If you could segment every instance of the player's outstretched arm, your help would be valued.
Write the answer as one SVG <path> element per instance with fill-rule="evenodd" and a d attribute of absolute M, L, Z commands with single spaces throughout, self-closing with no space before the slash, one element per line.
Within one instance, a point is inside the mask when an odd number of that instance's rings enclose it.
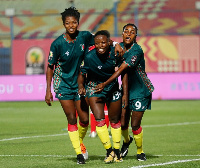
<path fill-rule="evenodd" d="M 128 65 L 124 63 L 123 62 L 117 71 L 115 71 L 115 72 L 106 82 L 98 84 L 95 88 L 94 91 L 97 92 L 101 92 L 104 88 L 104 87 L 120 76 L 127 67 L 128 69 Z"/>

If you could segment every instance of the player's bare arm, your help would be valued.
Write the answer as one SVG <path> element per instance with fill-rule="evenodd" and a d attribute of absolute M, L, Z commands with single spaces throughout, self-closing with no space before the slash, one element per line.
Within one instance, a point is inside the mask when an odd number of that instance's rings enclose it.
<path fill-rule="evenodd" d="M 122 108 L 126 109 L 128 105 L 128 75 L 126 72 L 124 75 L 124 72 L 121 76 L 122 83 L 123 89 L 123 91 L 122 96 L 123 94 L 122 99 Z"/>
<path fill-rule="evenodd" d="M 116 72 L 115 70 L 115 72 L 106 82 L 98 84 L 95 88 L 95 90 L 94 88 L 95 92 L 101 92 L 104 88 L 104 87 L 110 83 L 122 74 L 125 69 L 128 68 L 128 65 L 124 63 L 122 63 L 122 64 Z"/>
<path fill-rule="evenodd" d="M 47 65 L 49 66 L 47 66 L 46 77 L 46 81 L 47 85 L 45 99 L 45 101 L 49 107 L 50 106 L 52 105 L 51 102 L 53 102 L 53 96 L 51 90 L 51 83 L 53 75 L 53 70 L 54 72 L 53 68 L 54 70 L 54 66 Z"/>
<path fill-rule="evenodd" d="M 79 72 L 77 83 L 78 81 L 78 94 L 81 95 L 85 95 L 86 93 L 86 91 L 84 86 L 85 76 L 84 76 L 80 73 Z"/>

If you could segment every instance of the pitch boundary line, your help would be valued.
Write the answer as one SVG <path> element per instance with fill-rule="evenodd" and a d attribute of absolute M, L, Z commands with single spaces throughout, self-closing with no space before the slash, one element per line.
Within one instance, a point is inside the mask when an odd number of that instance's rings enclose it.
<path fill-rule="evenodd" d="M 75 155 L 0 155 L 0 157 L 56 157 L 54 158 L 59 157 L 75 157 Z"/>
<path fill-rule="evenodd" d="M 176 123 L 165 124 L 157 125 L 144 125 L 141 127 L 145 128 L 156 127 L 171 126 L 176 126 L 189 125 L 196 124 L 200 124 L 200 121 L 195 121 L 197 122 L 190 122 Z"/>
<path fill-rule="evenodd" d="M 77 155 L 0 155 L 0 157 L 74 157 Z M 155 157 L 156 156 L 162 156 L 160 157 L 168 156 L 172 157 L 176 156 L 185 157 L 199 157 L 200 155 L 151 155 Z M 103 155 L 98 155 L 101 156 L 105 156 Z"/>
<path fill-rule="evenodd" d="M 69 133 L 62 133 L 64 134 L 60 134 L 46 135 L 40 135 L 36 136 L 22 137 L 18 137 L 5 139 L 1 139 L 0 141 L 9 141 L 14 140 L 27 139 L 34 138 L 47 137 L 53 137 L 66 135 Z"/>
<path fill-rule="evenodd" d="M 143 165 L 131 167 L 129 168 L 146 168 L 156 166 L 160 166 L 171 165 L 179 163 L 184 163 L 189 162 L 200 161 L 200 158 L 196 159 L 191 159 L 181 160 L 169 161 L 171 162 L 158 163 L 146 165 Z M 0 155 L 0 157 L 50 157 L 57 158 L 72 157 L 76 157 L 73 155 Z M 194 157 L 200 156 L 200 155 L 152 155 L 155 156 L 185 156 L 183 157 L 188 156 L 196 156 Z"/>
<path fill-rule="evenodd" d="M 162 166 L 175 164 L 179 163 L 183 163 L 195 161 L 200 161 L 200 158 L 196 159 L 194 159 L 180 160 L 168 162 L 162 163 L 153 164 L 145 165 L 130 167 L 131 168 L 143 168 L 157 166 Z"/>
<path fill-rule="evenodd" d="M 46 135 L 31 136 L 27 137 L 17 137 L 4 139 L 0 139 L 0 142 L 5 141 L 17 140 L 24 139 L 36 138 L 47 137 L 53 137 L 66 135 L 69 133 L 62 133 L 64 134 L 60 134 Z M 195 121 L 197 122 L 191 122 L 175 123 L 166 124 L 158 125 L 144 125 L 141 127 L 146 128 L 159 127 L 172 126 L 176 126 L 189 125 L 196 124 L 200 124 L 200 121 Z"/>

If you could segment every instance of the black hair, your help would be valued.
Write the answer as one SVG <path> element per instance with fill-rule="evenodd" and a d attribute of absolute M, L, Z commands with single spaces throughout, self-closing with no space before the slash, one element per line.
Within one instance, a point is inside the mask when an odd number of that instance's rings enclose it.
<path fill-rule="evenodd" d="M 80 14 L 76 8 L 74 7 L 70 7 L 66 9 L 65 10 L 65 11 L 61 13 L 62 17 L 63 25 L 65 21 L 65 19 L 66 17 L 71 16 L 75 17 L 77 20 L 79 24 Z"/>
<path fill-rule="evenodd" d="M 101 30 L 97 32 L 96 32 L 94 36 L 94 38 L 99 35 L 105 35 L 109 40 L 110 38 L 110 33 L 106 30 Z"/>
<path fill-rule="evenodd" d="M 135 29 L 136 33 L 136 37 L 137 37 L 137 35 L 138 29 L 136 25 L 131 23 L 126 24 L 123 28 L 123 32 L 127 26 L 131 26 Z M 138 43 L 136 41 L 136 38 L 134 39 L 134 43 Z"/>
<path fill-rule="evenodd" d="M 136 30 L 136 34 L 137 34 L 138 29 L 136 25 L 131 23 L 126 24 L 123 28 L 123 32 L 124 30 L 127 26 L 131 26 Z"/>

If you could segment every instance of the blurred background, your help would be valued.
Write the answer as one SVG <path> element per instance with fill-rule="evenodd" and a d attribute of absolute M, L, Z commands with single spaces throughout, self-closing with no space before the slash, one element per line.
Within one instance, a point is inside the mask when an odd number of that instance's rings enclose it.
<path fill-rule="evenodd" d="M 153 99 L 200 99 L 200 0 L 92 0 L 17 0 L 0 0 L 0 101 L 38 100 L 43 100 L 45 93 L 45 74 L 50 46 L 53 40 L 65 32 L 62 22 L 60 13 L 66 8 L 73 6 L 77 8 L 81 14 L 79 30 L 86 30 L 94 33 L 100 30 L 105 29 L 109 31 L 113 40 L 120 42 L 122 41 L 121 35 L 123 26 L 128 23 L 133 23 L 139 28 L 137 42 L 142 47 L 145 54 L 146 68 L 148 75 L 155 87 L 155 91 L 153 95 Z"/>

